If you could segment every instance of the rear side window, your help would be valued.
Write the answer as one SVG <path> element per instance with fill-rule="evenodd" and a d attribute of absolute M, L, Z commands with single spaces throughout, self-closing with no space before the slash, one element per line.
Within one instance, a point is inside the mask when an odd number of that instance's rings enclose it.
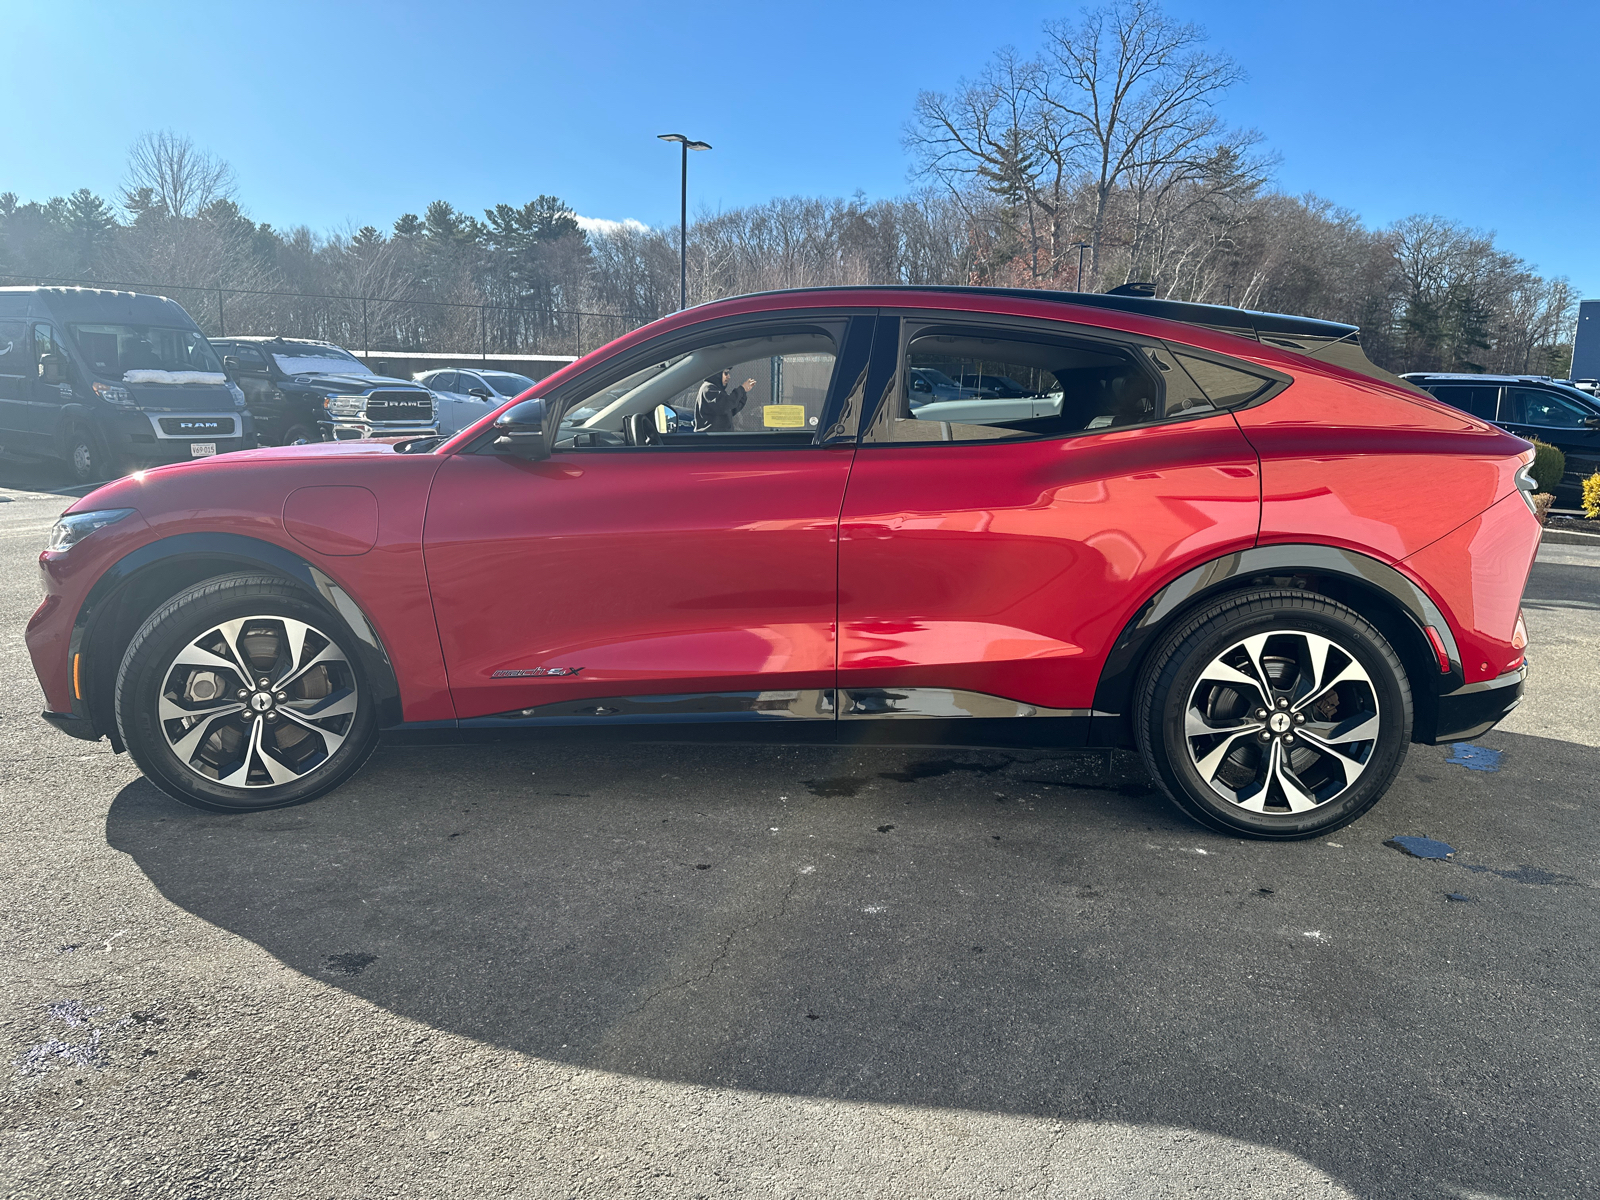
<path fill-rule="evenodd" d="M 1251 398 L 1273 384 L 1268 378 L 1155 343 L 1122 344 L 1090 334 L 1080 337 L 1043 331 L 907 322 L 905 326 L 899 386 L 874 419 L 865 442 L 985 441 L 1085 434 L 1209 414 Z"/>
<path fill-rule="evenodd" d="M 1493 386 L 1439 386 L 1430 390 L 1436 399 L 1480 418 L 1492 421 L 1496 419 L 1496 405 L 1499 389 Z"/>

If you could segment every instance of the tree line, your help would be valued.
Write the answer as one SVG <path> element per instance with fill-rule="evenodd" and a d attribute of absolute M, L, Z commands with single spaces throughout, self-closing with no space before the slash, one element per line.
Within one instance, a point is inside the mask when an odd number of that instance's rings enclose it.
<path fill-rule="evenodd" d="M 1358 324 L 1370 358 L 1392 370 L 1454 370 L 1566 374 L 1576 297 L 1565 277 L 1546 278 L 1486 234 L 1440 216 L 1414 215 L 1379 229 L 1318 195 L 1289 196 L 1272 186 L 1273 159 L 1258 132 L 1228 127 L 1216 106 L 1243 72 L 1234 61 L 1209 49 L 1200 28 L 1171 19 L 1151 0 L 1123 0 L 1076 19 L 1046 22 L 1034 54 L 1000 49 L 975 76 L 918 97 L 903 131 L 917 189 L 897 199 L 790 197 L 698 216 L 688 231 L 689 302 L 776 288 L 855 284 L 971 284 L 1096 291 L 1135 281 L 1152 284 L 1158 296 L 1308 315 Z M 115 203 L 85 190 L 37 203 L 0 193 L 0 282 L 64 279 L 162 285 L 210 331 L 326 338 L 359 349 L 578 353 L 674 310 L 678 295 L 677 230 L 581 220 L 553 194 L 469 214 L 440 199 L 387 225 L 320 235 L 303 226 L 281 230 L 249 219 L 228 164 L 175 133 L 150 133 L 135 144 Z"/>

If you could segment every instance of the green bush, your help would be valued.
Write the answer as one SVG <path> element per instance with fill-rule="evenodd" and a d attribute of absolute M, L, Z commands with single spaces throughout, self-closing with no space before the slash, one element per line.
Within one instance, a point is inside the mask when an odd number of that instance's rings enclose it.
<path fill-rule="evenodd" d="M 1582 488 L 1582 504 L 1586 517 L 1593 519 L 1600 518 L 1600 470 L 1584 480 Z"/>
<path fill-rule="evenodd" d="M 1562 479 L 1565 469 L 1565 455 L 1560 449 L 1548 443 L 1534 439 L 1535 457 L 1531 470 L 1538 492 L 1553 492 Z"/>

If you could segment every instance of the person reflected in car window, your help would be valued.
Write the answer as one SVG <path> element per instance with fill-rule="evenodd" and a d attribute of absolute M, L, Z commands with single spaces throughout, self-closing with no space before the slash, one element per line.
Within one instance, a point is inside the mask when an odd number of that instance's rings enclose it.
<path fill-rule="evenodd" d="M 694 432 L 733 432 L 733 418 L 745 407 L 749 390 L 755 386 L 754 378 L 746 379 L 742 385 L 730 389 L 728 385 L 731 375 L 731 368 L 725 368 L 719 373 L 708 377 L 701 385 L 695 401 L 694 418 Z"/>

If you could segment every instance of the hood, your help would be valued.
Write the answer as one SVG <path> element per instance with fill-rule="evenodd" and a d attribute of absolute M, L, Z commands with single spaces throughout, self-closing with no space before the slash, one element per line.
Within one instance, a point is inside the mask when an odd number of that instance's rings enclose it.
<path fill-rule="evenodd" d="M 235 412 L 235 397 L 226 384 L 176 384 L 141 382 L 123 382 L 119 384 L 133 396 L 133 406 L 144 411 L 184 411 Z"/>
<path fill-rule="evenodd" d="M 348 392 L 356 392 L 379 388 L 404 388 L 427 392 L 426 385 L 410 380 L 371 375 L 318 374 L 314 375 L 297 375 L 293 377 L 296 382 Z"/>

